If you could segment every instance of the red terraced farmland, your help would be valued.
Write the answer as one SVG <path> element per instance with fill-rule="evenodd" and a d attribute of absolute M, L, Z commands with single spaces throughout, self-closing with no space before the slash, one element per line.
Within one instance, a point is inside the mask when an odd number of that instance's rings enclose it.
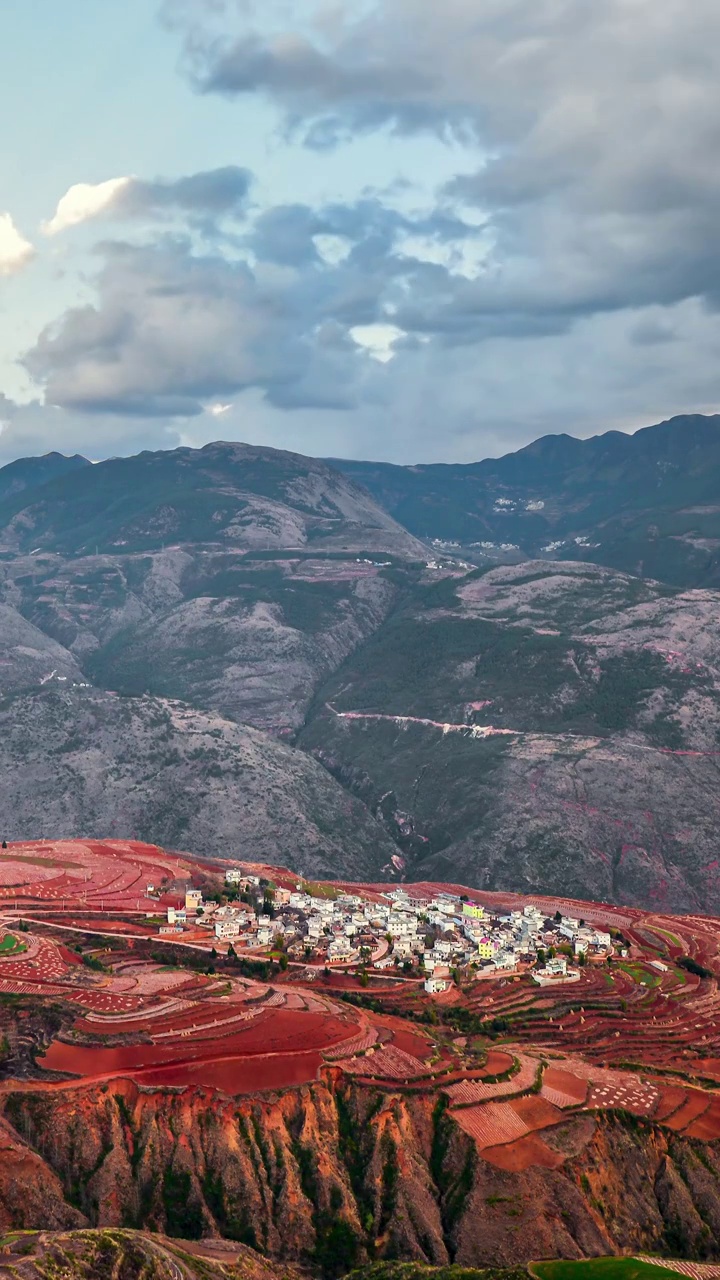
<path fill-rule="evenodd" d="M 388 1079 L 401 1081 L 416 1078 L 427 1074 L 427 1066 L 416 1058 L 393 1045 L 389 1044 L 374 1054 L 368 1054 L 361 1058 L 345 1061 L 340 1064 L 346 1072 L 382 1079 Z"/>
<path fill-rule="evenodd" d="M 561 1111 L 539 1095 L 528 1095 L 520 1098 L 511 1100 L 508 1104 L 523 1121 L 529 1130 L 547 1128 L 562 1120 Z"/>
<path fill-rule="evenodd" d="M 704 1141 L 714 1141 L 720 1138 L 720 1099 L 714 1098 L 707 1109 L 698 1118 L 687 1125 L 684 1131 L 686 1136 Z"/>
<path fill-rule="evenodd" d="M 375 1046 L 378 1042 L 380 1033 L 372 1028 L 353 1037 L 325 1051 L 325 1057 L 330 1060 L 337 1060 L 342 1058 L 351 1057 Z"/>
<path fill-rule="evenodd" d="M 392 1042 L 399 1049 L 413 1057 L 420 1059 L 426 1059 L 434 1047 L 419 1035 L 411 1031 L 399 1030 L 392 1031 Z"/>
<path fill-rule="evenodd" d="M 675 1112 L 679 1109 L 682 1104 L 687 1100 L 687 1089 L 680 1087 L 670 1086 L 662 1088 L 660 1099 L 656 1107 L 654 1114 L 654 1118 L 659 1121 L 664 1121 Z"/>
<path fill-rule="evenodd" d="M 564 1161 L 564 1157 L 547 1146 L 540 1136 L 533 1132 L 506 1144 L 482 1149 L 482 1158 L 495 1166 L 512 1173 L 522 1172 L 532 1167 L 539 1167 L 551 1169 L 558 1168 Z"/>
<path fill-rule="evenodd" d="M 347 1024 L 334 1017 L 281 1010 L 268 1016 L 261 1027 L 257 1020 L 246 1029 L 224 1037 L 220 1040 L 185 1038 L 174 1043 L 127 1045 L 115 1048 L 80 1047 L 57 1040 L 52 1043 L 42 1063 L 43 1067 L 89 1078 L 126 1074 L 134 1077 L 150 1067 L 164 1067 L 191 1062 L 213 1061 L 219 1058 L 252 1058 L 272 1053 L 287 1057 L 321 1049 L 347 1035 Z"/>
<path fill-rule="evenodd" d="M 544 1072 L 541 1094 L 547 1101 L 561 1108 L 573 1107 L 584 1103 L 587 1096 L 588 1086 L 587 1081 L 581 1079 L 569 1072 L 550 1065 Z"/>
<path fill-rule="evenodd" d="M 508 1080 L 500 1083 L 486 1083 L 481 1080 L 468 1080 L 447 1086 L 445 1091 L 455 1106 L 466 1103 L 480 1102 L 487 1099 L 518 1093 L 528 1089 L 534 1084 L 539 1064 L 537 1061 L 519 1055 L 520 1070 Z"/>
<path fill-rule="evenodd" d="M 322 1059 L 318 1052 L 298 1052 L 284 1057 L 263 1057 L 207 1060 L 200 1063 L 186 1063 L 159 1069 L 150 1069 L 142 1074 L 142 1083 L 149 1086 L 195 1086 L 218 1089 L 231 1095 L 236 1095 L 265 1090 L 291 1087 L 311 1082 L 316 1079 Z"/>
<path fill-rule="evenodd" d="M 658 1100 L 658 1092 L 652 1086 L 634 1085 L 627 1085 L 619 1081 L 615 1083 L 592 1084 L 588 1100 L 588 1106 L 599 1109 L 612 1108 L 627 1110 L 637 1114 L 649 1115 L 654 1111 Z"/>
<path fill-rule="evenodd" d="M 665 1126 L 677 1131 L 682 1131 L 701 1116 L 709 1107 L 711 1098 L 706 1094 L 693 1090 L 688 1092 L 687 1100 L 676 1112 L 664 1121 Z"/>
<path fill-rule="evenodd" d="M 461 1128 L 474 1139 L 480 1149 L 505 1143 L 528 1133 L 529 1129 L 522 1118 L 508 1104 L 490 1102 L 476 1107 L 466 1107 L 453 1112 L 453 1117 Z"/>
<path fill-rule="evenodd" d="M 482 1071 L 482 1075 L 499 1075 L 503 1074 L 511 1068 L 513 1064 L 513 1059 L 512 1055 L 500 1050 L 488 1050 L 485 1065 Z"/>

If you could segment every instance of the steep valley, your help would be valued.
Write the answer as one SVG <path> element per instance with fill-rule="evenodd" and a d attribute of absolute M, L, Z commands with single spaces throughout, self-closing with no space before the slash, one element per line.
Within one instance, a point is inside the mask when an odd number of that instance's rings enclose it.
<path fill-rule="evenodd" d="M 462 879 L 479 887 L 555 891 L 685 911 L 719 908 L 717 787 L 720 735 L 720 590 L 677 584 L 595 564 L 585 534 L 538 560 L 474 570 L 454 549 L 442 554 L 418 541 L 361 488 L 325 463 L 268 449 L 218 444 L 87 465 L 58 455 L 11 465 L 0 527 L 0 753 L 6 834 L 13 838 L 65 834 L 139 837 L 211 856 L 219 844 L 314 875 Z M 628 469 L 616 500 L 637 497 L 639 447 L 682 470 L 681 426 L 672 424 L 631 443 L 605 441 Z M 557 468 L 575 445 L 543 443 L 496 466 L 496 495 L 503 469 L 558 486 Z M 712 459 L 713 424 L 693 426 L 692 485 L 700 484 L 699 447 Z M 610 472 L 600 466 L 595 485 L 606 506 L 613 499 Z"/>

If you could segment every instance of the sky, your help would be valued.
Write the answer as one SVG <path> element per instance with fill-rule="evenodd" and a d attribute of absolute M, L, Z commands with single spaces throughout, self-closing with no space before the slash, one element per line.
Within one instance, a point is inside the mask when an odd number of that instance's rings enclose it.
<path fill-rule="evenodd" d="M 717 412 L 720 401 L 720 8 L 713 0 L 392 0 L 73 0 L 72 6 L 26 0 L 6 14 L 0 54 L 0 116 L 6 124 L 0 190 L 0 462 L 53 449 L 97 458 L 232 438 L 317 455 L 403 462 L 466 462 L 511 451 L 546 433 L 630 430 L 680 413 Z"/>

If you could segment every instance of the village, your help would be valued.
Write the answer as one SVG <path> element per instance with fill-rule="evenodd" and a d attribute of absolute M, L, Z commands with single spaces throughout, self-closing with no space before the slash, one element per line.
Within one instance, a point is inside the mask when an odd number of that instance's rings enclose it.
<path fill-rule="evenodd" d="M 205 933 L 219 951 L 256 957 L 274 954 L 307 967 L 309 977 L 318 966 L 394 976 L 422 976 L 427 994 L 436 995 L 447 991 L 458 974 L 479 978 L 529 971 L 538 985 L 579 982 L 582 967 L 589 961 L 606 959 L 614 950 L 612 935 L 579 919 L 556 912 L 553 919 L 532 902 L 521 909 L 494 913 L 467 896 L 442 891 L 433 895 L 398 886 L 383 893 L 333 892 L 298 881 L 294 888 L 282 886 L 236 867 L 226 870 L 224 892 L 205 897 L 199 888 L 187 887 L 183 903 L 167 907 L 167 920 L 159 929 L 164 937 Z"/>

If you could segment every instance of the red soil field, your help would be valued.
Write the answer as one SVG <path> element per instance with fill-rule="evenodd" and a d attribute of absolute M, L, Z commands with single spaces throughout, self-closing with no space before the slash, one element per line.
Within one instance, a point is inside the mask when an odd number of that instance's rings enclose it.
<path fill-rule="evenodd" d="M 697 1119 L 687 1126 L 684 1132 L 688 1136 L 705 1141 L 713 1141 L 720 1138 L 720 1099 L 714 1098 L 707 1110 Z"/>
<path fill-rule="evenodd" d="M 542 1094 L 549 1101 L 560 1107 L 578 1105 L 585 1101 L 588 1088 L 587 1081 L 580 1079 L 570 1072 L 550 1065 L 544 1072 Z"/>
<path fill-rule="evenodd" d="M 513 1063 L 512 1055 L 499 1050 L 488 1050 L 486 1063 L 480 1075 L 498 1075 L 503 1074 L 511 1068 Z"/>
<path fill-rule="evenodd" d="M 538 1095 L 528 1095 L 514 1100 L 508 1104 L 524 1122 L 530 1130 L 546 1128 L 559 1122 L 562 1118 L 562 1112 Z"/>
<path fill-rule="evenodd" d="M 213 1061 L 219 1057 L 235 1058 L 254 1057 L 275 1053 L 286 1058 L 314 1049 L 318 1050 L 347 1037 L 348 1025 L 329 1015 L 280 1010 L 264 1021 L 262 1028 L 252 1023 L 247 1029 L 216 1040 L 196 1042 L 191 1036 L 173 1044 L 151 1044 L 129 1045 L 113 1048 L 90 1048 L 76 1046 L 57 1040 L 52 1043 L 42 1063 L 46 1068 L 84 1077 L 93 1077 L 135 1073 L 149 1067 L 166 1067 L 172 1064 Z"/>
<path fill-rule="evenodd" d="M 654 1113 L 653 1119 L 660 1121 L 664 1121 L 681 1107 L 680 1106 L 687 1100 L 687 1089 L 676 1086 L 669 1086 L 662 1089 L 661 1096 Z"/>
<path fill-rule="evenodd" d="M 664 1122 L 669 1128 L 679 1131 L 684 1129 L 701 1116 L 708 1107 L 711 1100 L 708 1095 L 697 1091 L 689 1091 L 687 1101 L 671 1116 Z"/>
<path fill-rule="evenodd" d="M 266 1057 L 259 1055 L 249 1059 L 221 1059 L 204 1061 L 200 1064 L 185 1064 L 159 1069 L 151 1069 L 142 1073 L 142 1084 L 154 1086 L 196 1086 L 217 1089 L 231 1095 L 244 1094 L 260 1090 L 284 1088 L 309 1083 L 315 1079 L 322 1061 L 320 1054 L 313 1051 L 304 1053 L 294 1053 L 285 1057 Z"/>
<path fill-rule="evenodd" d="M 427 1058 L 431 1052 L 432 1046 L 420 1036 L 412 1032 L 401 1030 L 394 1030 L 392 1040 L 395 1045 L 404 1052 L 421 1060 L 421 1061 Z"/>
<path fill-rule="evenodd" d="M 551 1169 L 559 1167 L 563 1162 L 563 1157 L 548 1147 L 536 1133 L 531 1133 L 504 1145 L 483 1149 L 483 1159 L 508 1172 L 521 1172 L 535 1166 Z"/>

